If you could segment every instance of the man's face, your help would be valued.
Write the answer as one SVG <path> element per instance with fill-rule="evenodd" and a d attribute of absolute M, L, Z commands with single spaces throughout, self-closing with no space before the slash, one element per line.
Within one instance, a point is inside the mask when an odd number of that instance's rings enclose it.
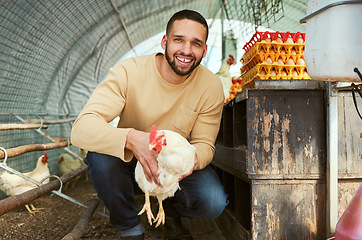
<path fill-rule="evenodd" d="M 181 20 L 176 20 L 173 25 L 171 30 L 168 36 L 165 35 L 162 40 L 161 45 L 165 51 L 165 55 L 166 59 L 173 70 L 177 75 L 181 76 L 185 76 L 191 73 L 200 63 L 203 57 L 205 57 L 207 49 L 206 40 L 206 28 L 201 24 L 197 22 L 186 19 Z"/>

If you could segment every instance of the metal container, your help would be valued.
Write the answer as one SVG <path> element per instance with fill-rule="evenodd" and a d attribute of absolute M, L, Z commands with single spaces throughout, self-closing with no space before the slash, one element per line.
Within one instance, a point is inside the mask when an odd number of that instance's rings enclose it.
<path fill-rule="evenodd" d="M 342 1 L 336 2 L 332 0 L 312 0 L 308 2 L 307 12 L 308 16 L 300 20 L 301 23 L 306 22 L 305 56 L 305 60 L 309 75 L 314 80 L 350 82 L 360 82 L 358 75 L 354 72 L 354 68 L 362 69 L 362 39 L 361 35 L 362 25 L 362 1 L 358 0 Z"/>

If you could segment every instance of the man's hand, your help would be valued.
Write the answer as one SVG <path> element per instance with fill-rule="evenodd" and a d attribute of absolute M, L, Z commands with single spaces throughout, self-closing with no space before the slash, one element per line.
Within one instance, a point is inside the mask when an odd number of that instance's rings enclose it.
<path fill-rule="evenodd" d="M 158 167 L 157 156 L 160 153 L 154 150 L 149 151 L 149 133 L 144 132 L 133 129 L 128 132 L 126 143 L 126 148 L 132 151 L 135 156 L 140 163 L 142 167 L 145 174 L 147 180 L 152 183 L 153 182 L 159 186 L 161 186 L 158 179 L 159 174 L 158 173 Z"/>
<path fill-rule="evenodd" d="M 180 181 L 186 177 L 192 174 L 195 167 L 197 166 L 198 162 L 198 158 L 196 154 L 195 153 L 194 166 L 192 170 L 191 168 L 191 171 L 189 173 L 182 176 L 177 180 Z"/>

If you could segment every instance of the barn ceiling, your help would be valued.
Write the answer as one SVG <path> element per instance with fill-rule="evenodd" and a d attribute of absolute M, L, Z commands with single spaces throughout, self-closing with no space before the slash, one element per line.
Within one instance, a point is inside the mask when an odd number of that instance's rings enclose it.
<path fill-rule="evenodd" d="M 54 0 L 43 1 L 27 0 L 5 0 L 0 2 L 0 16 L 1 20 L 0 33 L 1 44 L 0 49 L 0 102 L 1 114 L 14 113 L 38 113 L 66 115 L 77 115 L 87 101 L 92 91 L 104 77 L 111 66 L 136 46 L 155 35 L 164 31 L 166 23 L 173 13 L 182 9 L 190 9 L 198 11 L 212 24 L 219 19 L 224 19 L 223 25 L 218 24 L 219 33 L 223 32 L 232 31 L 237 41 L 237 47 L 241 48 L 255 31 L 259 25 L 275 31 L 304 32 L 304 27 L 298 20 L 306 15 L 307 0 L 276 0 L 272 1 L 262 0 L 229 0 L 224 2 L 220 0 L 151 0 L 147 1 L 135 0 L 98 0 L 76 1 Z"/>

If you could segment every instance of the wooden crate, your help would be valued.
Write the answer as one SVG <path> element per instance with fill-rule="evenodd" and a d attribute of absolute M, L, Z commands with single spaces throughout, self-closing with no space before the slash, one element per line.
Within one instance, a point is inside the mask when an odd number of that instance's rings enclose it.
<path fill-rule="evenodd" d="M 217 140 L 216 149 L 213 165 L 222 172 L 220 176 L 231 199 L 229 209 L 245 230 L 250 239 L 322 239 L 325 235 L 325 181 L 326 159 L 326 110 L 324 85 L 313 81 L 301 81 L 297 82 L 283 81 L 271 81 L 269 87 L 245 90 L 236 96 L 232 102 L 225 105 L 221 129 Z"/>
<path fill-rule="evenodd" d="M 241 239 L 326 239 L 326 181 L 326 116 L 326 87 L 324 82 L 305 80 L 292 81 L 284 80 L 260 80 L 255 82 L 255 88 L 242 91 L 230 102 L 225 105 L 223 115 L 221 128 L 216 143 L 216 152 L 212 163 L 224 185 L 230 200 L 228 210 L 242 227 L 237 227 Z M 351 92 L 338 92 L 338 188 L 338 218 L 341 216 L 362 180 L 362 163 L 360 159 L 362 146 L 361 134 L 361 122 L 354 107 Z M 358 97 L 357 102 L 358 106 L 362 105 L 362 100 Z"/>

